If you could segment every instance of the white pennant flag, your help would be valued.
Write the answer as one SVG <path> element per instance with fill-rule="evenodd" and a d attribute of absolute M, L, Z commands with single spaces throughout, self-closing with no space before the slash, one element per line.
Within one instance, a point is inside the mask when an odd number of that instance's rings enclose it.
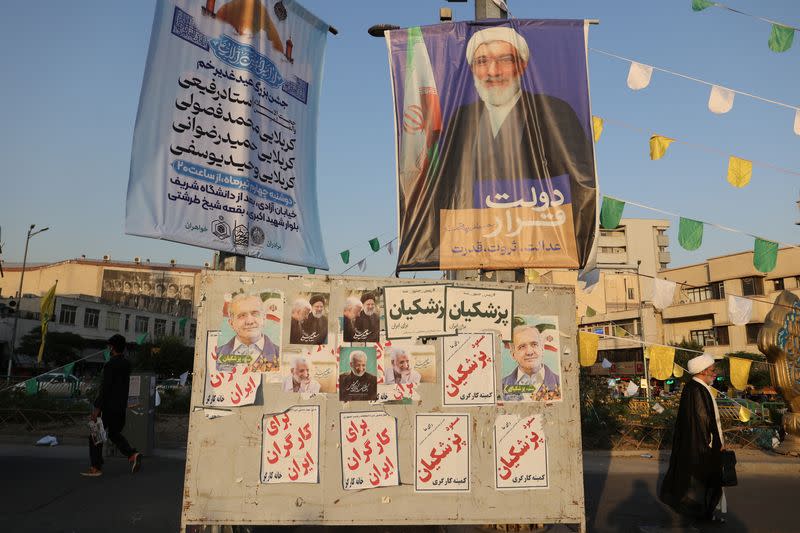
<path fill-rule="evenodd" d="M 717 85 L 713 85 L 709 96 L 708 107 L 711 112 L 718 114 L 723 114 L 728 112 L 732 109 L 735 93 L 729 89 Z"/>
<path fill-rule="evenodd" d="M 389 242 L 387 245 L 387 250 L 390 256 L 391 255 L 393 254 L 393 241 L 389 241 Z"/>
<path fill-rule="evenodd" d="M 631 64 L 627 80 L 628 87 L 633 90 L 640 90 L 645 88 L 649 85 L 654 67 L 636 62 L 631 62 Z"/>
<path fill-rule="evenodd" d="M 186 371 L 179 376 L 181 386 L 185 386 L 187 381 L 189 372 L 187 371 Z"/>
<path fill-rule="evenodd" d="M 750 320 L 752 316 L 753 303 L 750 299 L 732 295 L 728 295 L 728 313 L 730 322 L 735 325 L 746 325 Z"/>
<path fill-rule="evenodd" d="M 585 294 L 590 294 L 598 284 L 600 275 L 600 270 L 596 268 L 587 272 L 585 269 L 579 272 L 578 279 L 578 286 Z"/>
<path fill-rule="evenodd" d="M 799 108 L 796 112 L 795 116 L 794 125 L 794 133 L 798 135 L 800 135 L 800 110 Z"/>
<path fill-rule="evenodd" d="M 366 267 L 366 259 L 363 259 L 357 263 L 357 266 L 361 272 L 364 272 Z"/>
<path fill-rule="evenodd" d="M 653 289 L 653 295 L 652 299 L 654 307 L 661 310 L 669 306 L 673 303 L 676 286 L 676 283 L 671 281 L 658 278 L 654 278 Z"/>
<path fill-rule="evenodd" d="M 639 390 L 639 387 L 632 381 L 630 381 L 624 393 L 625 397 L 631 397 L 637 394 Z"/>
<path fill-rule="evenodd" d="M 603 358 L 603 360 L 601 364 L 602 367 L 606 369 L 610 369 L 612 367 L 612 363 L 606 358 Z"/>

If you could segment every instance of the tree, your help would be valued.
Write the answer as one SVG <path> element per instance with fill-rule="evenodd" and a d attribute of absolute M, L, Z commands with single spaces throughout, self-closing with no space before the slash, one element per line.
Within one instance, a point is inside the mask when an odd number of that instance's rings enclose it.
<path fill-rule="evenodd" d="M 674 363 L 684 369 L 683 382 L 688 381 L 691 377 L 688 372 L 688 361 L 696 356 L 701 355 L 697 352 L 703 352 L 703 346 L 700 344 L 694 341 L 683 339 L 681 342 L 673 345 L 676 349 Z"/>
<path fill-rule="evenodd" d="M 186 346 L 182 338 L 178 337 L 166 336 L 153 343 L 147 343 L 137 346 L 132 359 L 134 371 L 154 372 L 160 377 L 173 377 L 192 370 L 194 355 L 194 347 Z"/>
<path fill-rule="evenodd" d="M 86 347 L 86 339 L 74 333 L 68 332 L 53 332 L 49 331 L 46 335 L 43 361 L 60 366 L 66 364 L 79 358 L 81 351 Z M 19 352 L 33 357 L 38 356 L 41 339 L 41 330 L 38 326 L 31 329 L 20 341 Z"/>

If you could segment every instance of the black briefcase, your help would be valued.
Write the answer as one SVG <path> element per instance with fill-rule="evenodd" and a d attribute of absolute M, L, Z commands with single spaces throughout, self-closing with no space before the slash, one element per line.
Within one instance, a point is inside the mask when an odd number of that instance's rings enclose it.
<path fill-rule="evenodd" d="M 738 483 L 737 475 L 735 466 L 737 461 L 736 459 L 735 452 L 731 450 L 721 450 L 721 486 L 736 486 Z"/>

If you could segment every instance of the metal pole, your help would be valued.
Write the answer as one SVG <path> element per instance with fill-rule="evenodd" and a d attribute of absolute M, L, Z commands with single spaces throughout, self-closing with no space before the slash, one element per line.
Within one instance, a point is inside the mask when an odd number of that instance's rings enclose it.
<path fill-rule="evenodd" d="M 643 300 L 641 290 L 641 278 L 639 274 L 640 268 L 641 260 L 637 260 L 637 265 L 636 269 L 637 277 L 637 286 L 639 305 L 639 321 L 640 319 L 639 332 L 641 341 L 645 343 L 644 333 L 643 308 Z M 646 397 L 649 403 L 651 399 L 650 379 L 647 359 L 645 356 L 645 352 L 646 348 L 644 344 L 642 345 L 643 357 L 643 366 L 646 383 Z"/>
<path fill-rule="evenodd" d="M 23 262 L 18 292 L 18 303 L 15 315 L 10 348 L 9 358 L 7 368 L 7 383 L 11 382 L 10 381 L 13 357 L 15 353 L 15 347 L 17 332 L 18 322 L 21 311 L 22 303 L 22 297 L 23 283 L 26 266 L 28 247 L 29 242 L 34 225 L 31 225 L 27 233 Z"/>

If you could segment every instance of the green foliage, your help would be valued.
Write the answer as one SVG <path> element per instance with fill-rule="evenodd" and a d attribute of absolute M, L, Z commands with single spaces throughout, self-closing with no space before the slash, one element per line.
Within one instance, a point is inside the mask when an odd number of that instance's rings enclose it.
<path fill-rule="evenodd" d="M 152 372 L 161 377 L 174 377 L 192 369 L 194 356 L 194 348 L 185 344 L 182 338 L 168 336 L 160 339 L 154 343 L 145 343 L 136 347 L 135 351 L 131 353 L 131 359 L 134 372 Z"/>
<path fill-rule="evenodd" d="M 582 441 L 584 449 L 611 449 L 613 445 L 613 437 L 618 434 L 621 426 L 620 421 L 620 416 L 624 408 L 620 403 L 610 398 L 607 377 L 591 376 L 586 369 L 581 369 L 580 378 L 580 396 Z"/>
<path fill-rule="evenodd" d="M 158 408 L 158 412 L 174 414 L 188 414 L 190 410 L 191 387 L 180 387 L 165 389 L 159 392 L 161 403 Z"/>
<path fill-rule="evenodd" d="M 681 381 L 685 383 L 692 378 L 686 370 L 688 366 L 688 361 L 699 354 L 695 352 L 703 352 L 703 346 L 696 342 L 689 340 L 683 339 L 680 343 L 672 344 L 676 349 L 674 362 L 685 370 Z"/>
<path fill-rule="evenodd" d="M 68 332 L 58 332 L 48 331 L 46 337 L 43 361 L 60 366 L 70 362 L 78 358 L 81 352 L 86 346 L 86 339 L 74 333 Z M 20 342 L 19 352 L 36 358 L 40 347 L 41 335 L 41 330 L 38 326 L 31 329 L 27 334 L 23 336 Z"/>

